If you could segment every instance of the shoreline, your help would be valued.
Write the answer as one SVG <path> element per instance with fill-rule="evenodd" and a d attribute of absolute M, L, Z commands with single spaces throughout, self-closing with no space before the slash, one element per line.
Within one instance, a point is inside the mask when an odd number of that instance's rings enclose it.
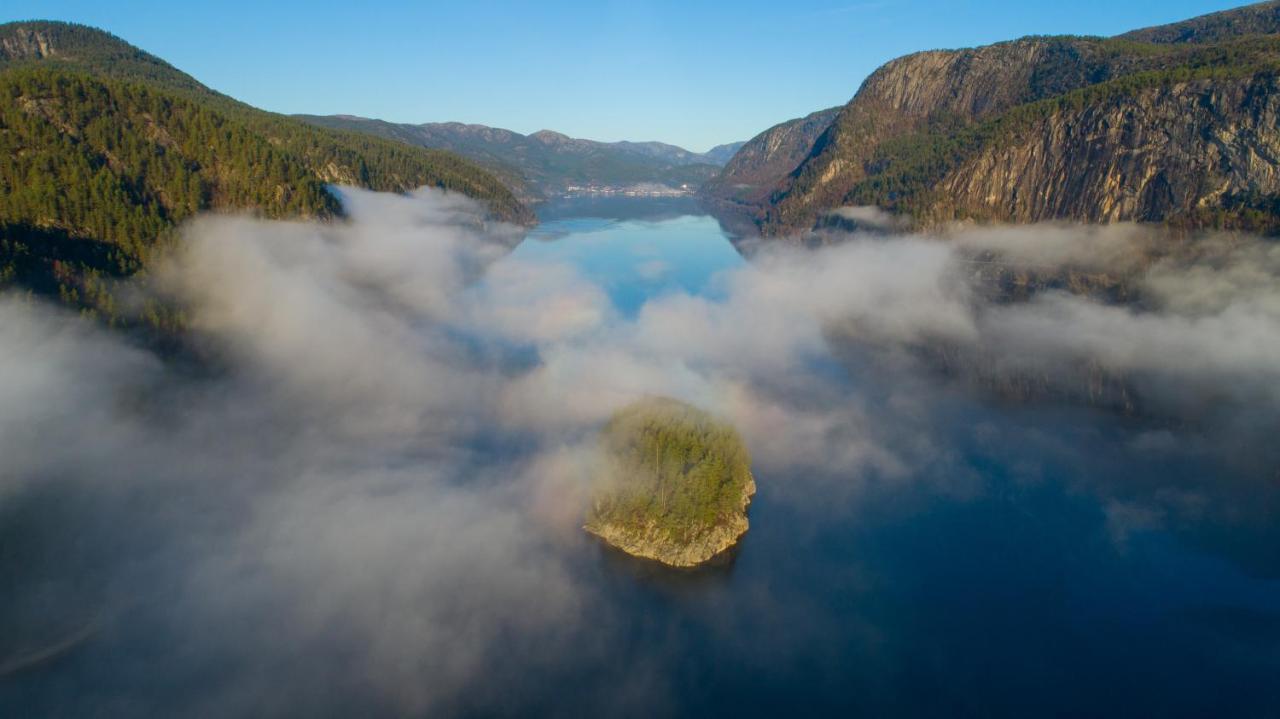
<path fill-rule="evenodd" d="M 758 489 L 753 474 L 749 474 L 743 493 L 740 514 L 730 523 L 713 527 L 698 541 L 684 545 L 674 545 L 664 538 L 655 536 L 657 531 L 652 523 L 640 533 L 611 524 L 594 527 L 584 524 L 582 529 L 611 548 L 636 559 L 652 561 L 673 569 L 695 569 L 712 564 L 719 558 L 735 549 L 751 527 L 747 512 Z"/>

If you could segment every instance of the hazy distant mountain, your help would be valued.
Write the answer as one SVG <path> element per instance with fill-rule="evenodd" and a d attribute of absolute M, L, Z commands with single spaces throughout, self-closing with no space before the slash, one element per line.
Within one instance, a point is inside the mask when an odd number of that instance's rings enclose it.
<path fill-rule="evenodd" d="M 872 205 L 911 217 L 918 225 L 963 220 L 1018 222 L 1065 220 L 1093 222 L 1139 221 L 1271 229 L 1280 228 L 1280 40 L 1276 1 L 1112 38 L 1034 37 L 968 50 L 922 52 L 892 61 L 871 75 L 798 165 L 770 187 L 746 193 L 760 228 L 769 235 L 810 229 L 836 207 Z M 742 163 L 736 157 L 709 189 L 737 188 Z M 750 160 L 750 142 L 738 156 Z"/>
<path fill-rule="evenodd" d="M 750 203 L 760 201 L 808 156 L 818 138 L 825 132 L 841 108 L 834 107 L 773 126 L 740 146 L 719 174 L 703 186 L 703 193 L 716 199 Z"/>
<path fill-rule="evenodd" d="M 723 164 L 714 162 L 705 154 L 695 153 L 676 146 L 658 142 L 641 142 L 621 141 L 610 143 L 601 143 L 617 149 L 675 164 Z"/>
<path fill-rule="evenodd" d="M 562 195 L 571 187 L 598 186 L 630 186 L 650 183 L 676 188 L 683 186 L 696 189 L 719 170 L 726 145 L 705 154 L 694 153 L 679 147 L 657 142 L 602 142 L 573 138 L 546 129 L 526 136 L 509 130 L 473 124 L 451 123 L 401 124 L 347 115 L 325 116 L 298 115 L 300 119 L 325 127 L 359 131 L 416 145 L 452 151 L 489 167 L 524 197 L 538 199 Z"/>
<path fill-rule="evenodd" d="M 725 165 L 733 156 L 747 142 L 741 141 L 739 142 L 729 143 L 716 146 L 712 148 L 702 155 L 712 164 Z"/>
<path fill-rule="evenodd" d="M 208 209 L 246 210 L 270 217 L 331 217 L 343 210 L 325 184 L 340 183 L 387 191 L 404 191 L 429 184 L 467 194 L 487 204 L 494 218 L 531 223 L 533 214 L 492 174 L 455 154 L 407 146 L 360 134 L 319 128 L 292 118 L 262 111 L 213 91 L 163 61 L 95 28 L 57 22 L 19 22 L 0 25 L 0 287 L 13 284 L 57 295 L 110 314 L 112 307 L 101 277 L 132 273 L 144 265 L 155 243 L 185 218 Z"/>

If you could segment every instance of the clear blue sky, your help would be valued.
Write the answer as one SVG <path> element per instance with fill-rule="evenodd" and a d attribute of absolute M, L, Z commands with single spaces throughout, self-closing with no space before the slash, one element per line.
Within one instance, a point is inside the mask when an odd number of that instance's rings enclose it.
<path fill-rule="evenodd" d="M 916 50 L 977 45 L 1032 34 L 1111 34 L 1241 5 L 1230 0 L 891 0 L 859 2 L 824 0 L 705 2 L 698 0 L 598 0 L 587 2 L 490 2 L 471 0 L 402 2 L 227 0 L 217 2 L 76 0 L 3 0 L 0 20 L 61 19 L 102 27 L 163 58 L 216 89 L 260 107 L 279 112 L 348 113 L 402 122 L 461 121 L 495 125 L 526 133 L 545 128 L 597 140 L 662 140 L 700 151 L 723 142 L 746 139 L 774 123 L 848 101 L 867 74 L 891 58 Z"/>

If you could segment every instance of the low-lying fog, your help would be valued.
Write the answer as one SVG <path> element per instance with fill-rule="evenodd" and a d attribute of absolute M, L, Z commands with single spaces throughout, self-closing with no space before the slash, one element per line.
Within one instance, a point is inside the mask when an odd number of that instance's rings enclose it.
<path fill-rule="evenodd" d="M 924 574 L 957 591 L 954 621 L 981 624 L 979 605 L 1019 608 L 990 562 L 1028 550 L 996 544 L 950 547 L 946 563 L 896 565 L 892 588 L 858 555 L 886 546 L 847 532 L 906 527 L 930 507 L 994 506 L 997 489 L 1047 486 L 1088 505 L 1061 535 L 1050 514 L 1007 529 L 1011 543 L 1029 536 L 1093 536 L 1081 553 L 1123 561 L 1143 533 L 1172 538 L 1174 554 L 1214 557 L 1204 604 L 1219 607 L 1251 595 L 1250 616 L 1280 640 L 1277 428 L 1280 420 L 1280 244 L 1232 236 L 1207 237 L 1166 258 L 1161 234 L 1138 227 L 975 229 L 948 238 L 861 236 L 815 251 L 778 243 L 717 277 L 714 296 L 661 293 L 632 314 L 615 308 L 601 283 L 568 263 L 509 255 L 521 232 L 482 223 L 470 202 L 428 190 L 406 197 L 342 190 L 351 220 L 325 225 L 208 216 L 186 227 L 180 249 L 137 290 L 180 301 L 205 366 L 164 361 L 127 338 L 34 298 L 0 297 L 0 714 L 18 715 L 403 715 L 694 711 L 730 692 L 839 694 L 846 678 L 872 710 L 929 708 L 895 703 L 911 687 L 946 698 L 1020 668 L 1014 652 L 975 666 L 953 649 L 984 641 L 943 631 L 930 660 L 887 627 L 927 627 L 939 618 L 868 609 Z M 732 589 L 656 588 L 645 577 L 617 576 L 578 528 L 593 433 L 615 409 L 647 393 L 680 397 L 733 420 L 751 449 L 762 491 Z M 1276 653 L 1245 642 L 1226 664 L 1244 684 L 1277 668 Z M 1065 585 L 1094 571 L 1066 545 L 1045 549 Z M 1103 609 L 1038 605 L 1025 611 L 1044 620 Z M 1005 527 L 960 522 L 965 530 L 997 538 Z M 722 647 L 705 666 L 690 640 Z M 840 559 L 809 559 L 814 547 L 839 545 Z M 1146 590 L 1124 585 L 1126 608 Z M 728 655 L 733 677 L 709 667 Z"/>

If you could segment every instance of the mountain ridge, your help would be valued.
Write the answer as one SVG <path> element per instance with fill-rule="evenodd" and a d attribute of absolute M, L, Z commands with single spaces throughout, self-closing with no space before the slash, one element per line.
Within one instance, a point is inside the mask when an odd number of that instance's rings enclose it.
<path fill-rule="evenodd" d="M 25 21 L 0 25 L 0 285 L 58 295 L 73 305 L 113 317 L 116 309 L 105 278 L 130 275 L 144 268 L 156 247 L 173 237 L 173 230 L 185 219 L 207 210 L 251 212 L 269 218 L 335 218 L 344 210 L 325 185 L 344 184 L 397 193 L 428 185 L 468 195 L 486 206 L 492 219 L 529 224 L 536 218 L 496 177 L 461 157 L 353 133 L 317 128 L 288 117 L 263 111 L 211 90 L 178 69 L 110 34 L 87 26 L 44 21 Z"/>
<path fill-rule="evenodd" d="M 500 176 L 520 196 L 535 201 L 565 194 L 570 188 L 594 185 L 616 187 L 648 184 L 694 188 L 699 187 L 717 172 L 724 156 L 736 143 L 718 146 L 707 153 L 696 153 L 677 146 L 655 141 L 604 142 L 573 137 L 546 128 L 526 135 L 508 129 L 479 124 L 454 122 L 397 123 L 351 115 L 296 115 L 300 119 L 319 126 L 363 132 L 424 147 L 451 151 L 482 164 Z"/>
<path fill-rule="evenodd" d="M 702 194 L 717 200 L 748 204 L 758 201 L 799 164 L 808 154 L 819 137 L 830 125 L 841 107 L 833 107 L 780 123 L 768 128 L 740 146 L 718 174 L 702 187 Z"/>
<path fill-rule="evenodd" d="M 1259 34 L 1274 34 L 1280 32 L 1280 0 L 1271 0 L 1237 8 L 1206 14 L 1183 21 L 1131 31 L 1118 36 L 1123 39 L 1160 44 L 1217 42 L 1226 39 Z"/>
<path fill-rule="evenodd" d="M 795 166 L 771 184 L 737 197 L 764 235 L 789 235 L 814 229 L 826 214 L 840 207 L 870 205 L 904 215 L 923 226 L 953 222 L 1134 221 L 1271 230 L 1267 208 L 1276 206 L 1276 147 L 1280 140 L 1269 121 L 1271 78 L 1280 68 L 1280 38 L 1255 31 L 1272 29 L 1280 3 L 1268 2 L 1114 37 L 1035 36 L 969 49 L 923 51 L 892 60 L 872 73 Z M 706 187 L 724 198 L 736 160 Z M 1178 124 L 1194 116 L 1196 132 L 1183 132 Z"/>

